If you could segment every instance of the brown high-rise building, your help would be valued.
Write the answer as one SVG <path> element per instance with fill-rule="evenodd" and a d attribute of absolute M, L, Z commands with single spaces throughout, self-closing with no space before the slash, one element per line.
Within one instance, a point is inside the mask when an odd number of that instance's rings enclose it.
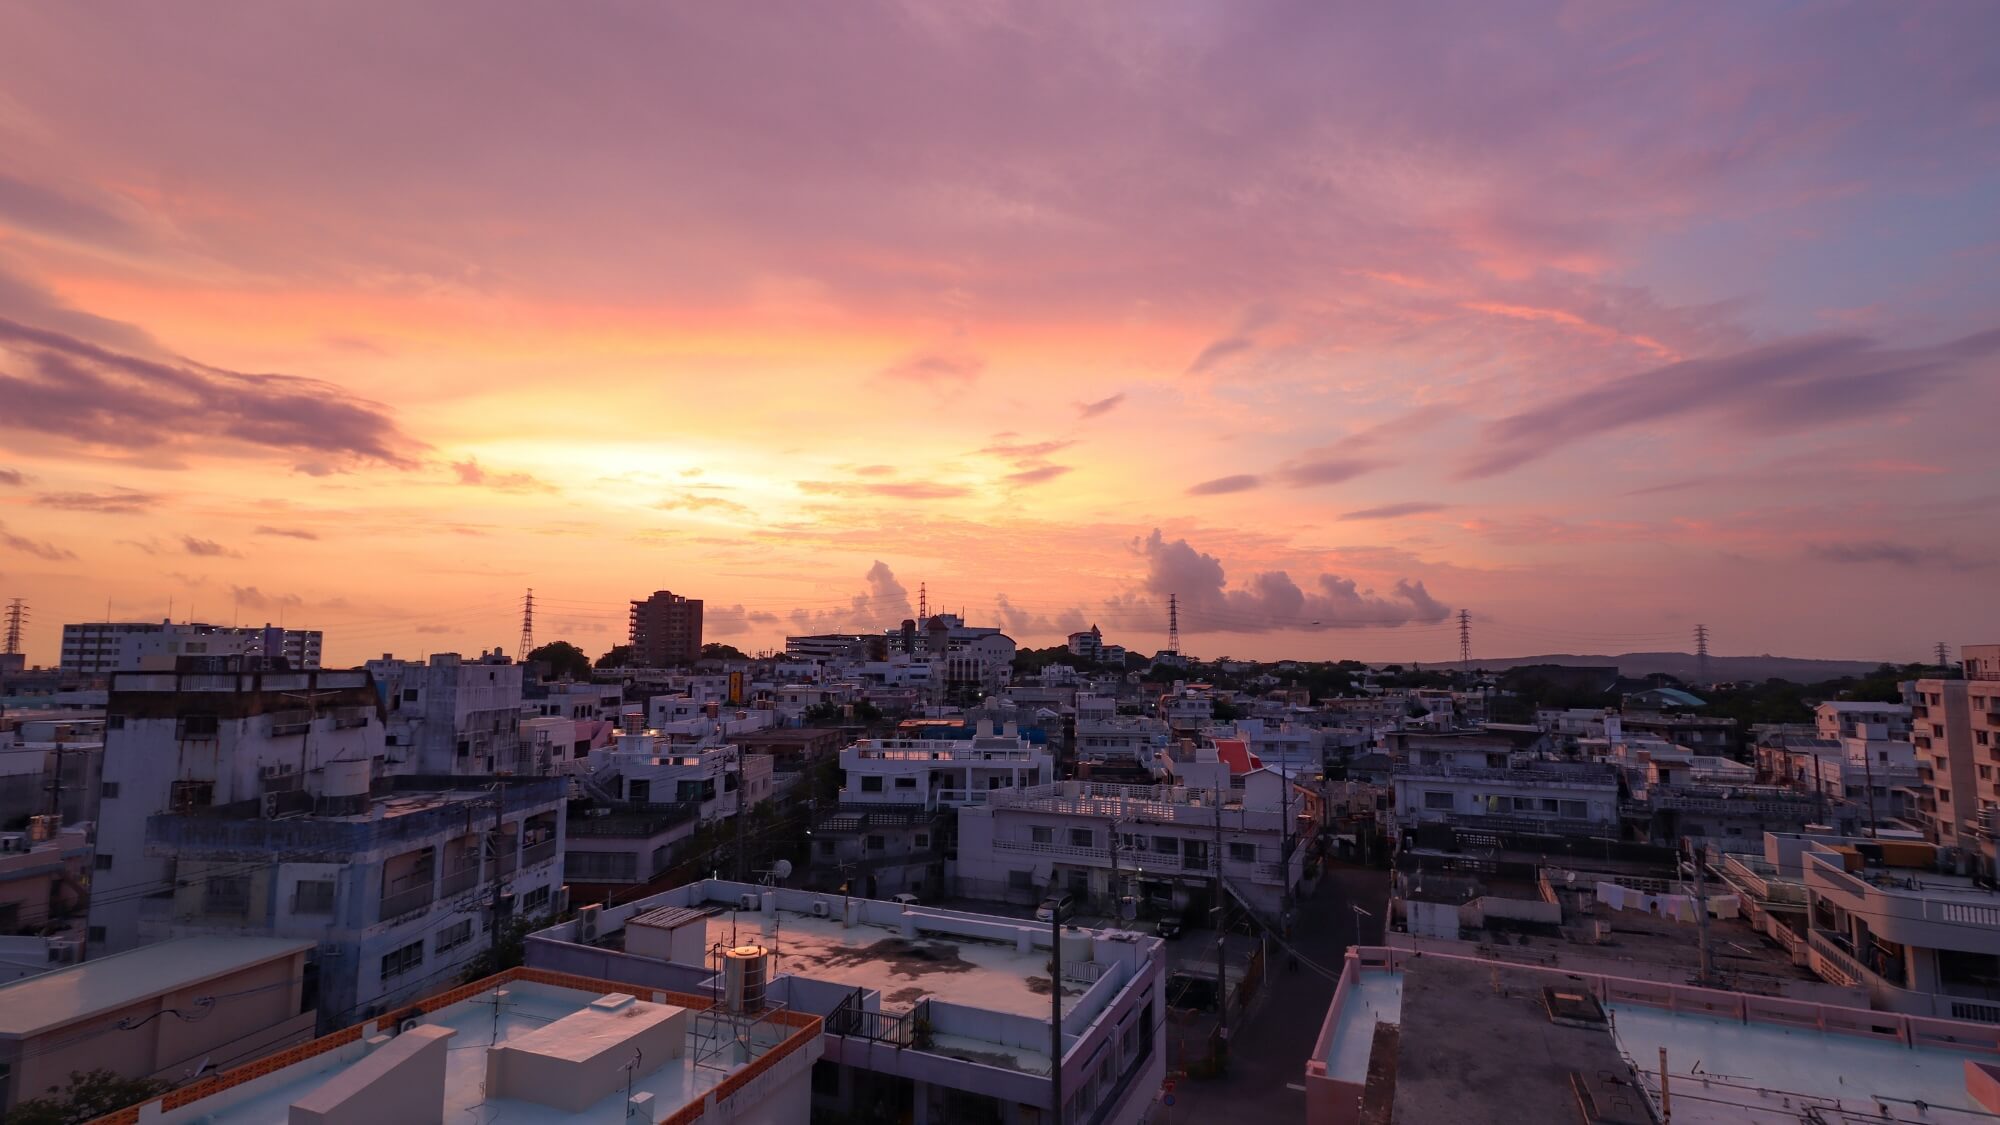
<path fill-rule="evenodd" d="M 702 644 L 702 624 L 703 602 L 661 590 L 642 601 L 632 601 L 630 615 L 630 642 L 634 650 L 633 661 L 642 667 L 666 667 L 691 664 L 698 658 Z"/>

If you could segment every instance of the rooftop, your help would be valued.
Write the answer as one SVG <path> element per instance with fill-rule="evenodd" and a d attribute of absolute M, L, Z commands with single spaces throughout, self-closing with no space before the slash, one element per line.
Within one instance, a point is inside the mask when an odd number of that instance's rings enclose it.
<path fill-rule="evenodd" d="M 1046 1020 L 1051 1012 L 1047 947 L 1033 947 L 1024 954 L 1014 944 L 918 931 L 915 938 L 904 937 L 897 928 L 863 922 L 846 928 L 837 917 L 820 918 L 808 913 L 780 909 L 775 939 L 767 943 L 774 950 L 773 976 L 789 973 L 881 992 L 881 1011 L 899 1014 L 932 997 L 975 1008 Z M 760 915 L 723 913 L 709 917 L 705 945 L 737 945 L 739 940 L 761 940 Z M 1067 980 L 1063 990 L 1066 1015 L 1086 984 Z"/>
<path fill-rule="evenodd" d="M 313 941 L 254 937 L 205 937 L 169 940 L 14 981 L 0 987 L 0 1035 L 22 1037 L 185 988 L 263 961 L 314 949 Z"/>
<path fill-rule="evenodd" d="M 1401 1034 L 1381 1040 L 1395 1045 L 1395 1121 L 1576 1120 L 1575 1101 L 1567 1075 L 1582 1074 L 1603 1121 L 1624 1121 L 1621 1108 L 1658 1107 L 1659 1061 L 1664 1047 L 1676 1122 L 1702 1125 L 1805 1125 L 1809 1122 L 1919 1120 L 1961 1125 L 1993 1120 L 1967 1092 L 1967 1063 L 2000 1064 L 2000 1028 L 1556 970 L 1505 965 L 1482 959 L 1364 950 L 1348 963 L 1308 1074 L 1351 1085 L 1337 1096 L 1355 1096 L 1369 1080 L 1377 1027 L 1397 1025 Z M 1548 1015 L 1550 990 L 1574 995 L 1588 1012 L 1582 1027 L 1557 1026 Z"/>
<path fill-rule="evenodd" d="M 265 1073 L 252 1082 L 232 1071 L 168 1095 L 160 1120 L 168 1125 L 199 1120 L 214 1125 L 277 1125 L 297 1118 L 297 1103 L 310 1099 L 316 1110 L 392 1084 L 400 1101 L 432 1096 L 420 1074 L 381 1074 L 382 1053 L 405 1041 L 381 1038 L 412 1016 L 434 1031 L 420 1038 L 445 1040 L 441 1102 L 429 1115 L 432 1120 L 540 1125 L 557 1122 L 626 1120 L 627 1071 L 600 1058 L 615 1051 L 618 1065 L 633 1054 L 625 1047 L 645 1037 L 642 1066 L 629 1077 L 632 1095 L 650 1095 L 654 1120 L 712 1096 L 721 1101 L 746 1086 L 749 1076 L 805 1047 L 815 1056 L 819 1021 L 787 1012 L 768 1020 L 721 1019 L 704 1013 L 707 1000 L 543 973 L 515 970 L 424 1002 L 425 1012 L 407 1011 L 323 1038 L 291 1052 L 298 1060 L 272 1071 L 267 1060 L 251 1066 Z M 503 1070 L 512 1088 L 546 1090 L 537 1100 L 489 1093 L 488 1078 Z M 99 1125 L 125 1125 L 139 1116 L 137 1107 L 99 1120 Z M 489 1067 L 496 1047 L 508 1049 L 500 1071 Z M 679 1050 L 659 1050 L 662 1035 Z"/>

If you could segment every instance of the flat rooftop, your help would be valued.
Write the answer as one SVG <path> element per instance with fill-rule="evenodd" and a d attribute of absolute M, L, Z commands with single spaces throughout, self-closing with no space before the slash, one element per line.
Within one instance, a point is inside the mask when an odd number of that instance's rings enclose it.
<path fill-rule="evenodd" d="M 168 940 L 0 985 L 0 1036 L 26 1036 L 99 1013 L 113 1011 L 156 996 L 192 986 L 268 960 L 314 949 L 314 942 L 293 939 L 219 936 Z"/>
<path fill-rule="evenodd" d="M 1543 986 L 1569 981 L 1588 993 L 1587 979 L 1468 958 L 1405 957 L 1400 970 L 1367 967 L 1350 976 L 1321 1050 L 1327 1078 L 1362 1085 L 1368 1081 L 1377 1028 L 1395 1026 L 1395 1122 L 1576 1120 L 1573 1096 L 1562 1113 L 1540 1105 L 1534 1085 L 1555 1075 L 1543 1064 L 1583 1072 L 1599 1091 L 1624 1092 L 1606 1076 L 1633 1083 L 1649 1099 L 1658 1099 L 1660 1051 L 1665 1050 L 1676 1125 L 1804 1125 L 1808 1123 L 1914 1121 L 1967 1125 L 1995 1120 L 1966 1091 L 1966 1062 L 2000 1065 L 2000 1039 L 1989 1026 L 1925 1020 L 1925 1042 L 1908 1044 L 1886 1034 L 1903 1016 L 1833 1007 L 1884 1033 L 1882 1037 L 1820 1029 L 1792 1003 L 1788 1022 L 1762 1015 L 1748 1019 L 1615 999 L 1603 1008 L 1609 1020 L 1600 1043 L 1574 1042 L 1541 1011 Z"/>
<path fill-rule="evenodd" d="M 514 980 L 480 992 L 423 1017 L 422 1023 L 454 1031 L 448 1043 L 442 1105 L 431 1119 L 464 1124 L 506 1121 L 508 1125 L 551 1125 L 558 1122 L 627 1121 L 623 1081 L 579 1114 L 513 1097 L 486 1096 L 488 1047 L 507 1044 L 534 1050 L 537 1033 L 566 1018 L 588 1012 L 602 992 Z M 264 1081 L 235 1086 L 204 1097 L 164 1116 L 166 1121 L 202 1119 L 214 1125 L 282 1125 L 289 1120 L 291 1105 L 326 1085 L 365 1057 L 357 1043 L 305 1059 Z M 681 1056 L 645 1060 L 651 1067 L 632 1077 L 631 1092 L 652 1094 L 655 1119 L 669 1115 L 706 1094 L 749 1061 L 741 1047 L 728 1038 L 729 1025 L 696 1018 L 697 1012 L 687 1013 L 686 1050 Z M 778 1045 L 793 1028 L 763 1024 L 752 1029 L 753 1050 L 759 1055 Z"/>
<path fill-rule="evenodd" d="M 923 934 L 907 939 L 895 928 L 863 922 L 847 929 L 838 918 L 820 918 L 807 913 L 781 909 L 774 942 L 760 924 L 762 914 L 714 914 L 708 919 L 705 946 L 768 943 L 775 954 L 772 975 L 791 974 L 879 991 L 881 1011 L 899 1015 L 929 997 L 978 1008 L 1045 1020 L 1051 1017 L 1049 955 L 1045 946 L 1021 954 L 1013 944 L 960 936 Z M 1071 980 L 1062 987 L 1065 1015 L 1086 985 Z"/>

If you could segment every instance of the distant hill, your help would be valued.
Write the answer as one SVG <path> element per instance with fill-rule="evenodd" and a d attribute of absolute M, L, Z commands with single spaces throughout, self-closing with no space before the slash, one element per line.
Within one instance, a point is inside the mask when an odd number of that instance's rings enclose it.
<path fill-rule="evenodd" d="M 1803 684 L 1872 673 L 1881 661 L 1824 660 L 1773 656 L 1709 656 L 1708 677 L 1716 681 L 1760 681 L 1777 678 Z M 1616 666 L 1623 677 L 1638 678 L 1655 673 L 1665 673 L 1687 681 L 1699 678 L 1699 665 L 1695 655 L 1681 652 L 1631 652 L 1614 655 L 1551 654 L 1473 661 L 1476 667 L 1493 670 L 1529 665 L 1545 664 L 1571 667 Z"/>

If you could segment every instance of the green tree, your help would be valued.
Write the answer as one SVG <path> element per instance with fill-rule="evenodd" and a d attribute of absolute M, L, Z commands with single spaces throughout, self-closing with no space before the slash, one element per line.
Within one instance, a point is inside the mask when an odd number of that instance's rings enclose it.
<path fill-rule="evenodd" d="M 125 1078 L 108 1069 L 96 1069 L 86 1072 L 71 1072 L 67 1089 L 51 1088 L 47 1096 L 20 1101 L 6 1116 L 7 1125 L 77 1125 L 153 1097 L 169 1088 L 169 1083 L 150 1079 Z"/>
<path fill-rule="evenodd" d="M 634 652 L 634 647 L 628 644 L 615 646 L 595 661 L 595 667 L 599 669 L 627 667 L 631 664 Z"/>
<path fill-rule="evenodd" d="M 590 678 L 592 666 L 590 659 L 580 648 L 566 641 L 553 641 L 531 651 L 526 658 L 531 662 L 542 662 L 548 666 L 552 675 L 561 679 L 586 680 Z"/>
<path fill-rule="evenodd" d="M 708 659 L 735 660 L 746 660 L 750 658 L 735 646 L 723 643 L 712 642 L 703 645 L 699 654 L 701 658 Z"/>

